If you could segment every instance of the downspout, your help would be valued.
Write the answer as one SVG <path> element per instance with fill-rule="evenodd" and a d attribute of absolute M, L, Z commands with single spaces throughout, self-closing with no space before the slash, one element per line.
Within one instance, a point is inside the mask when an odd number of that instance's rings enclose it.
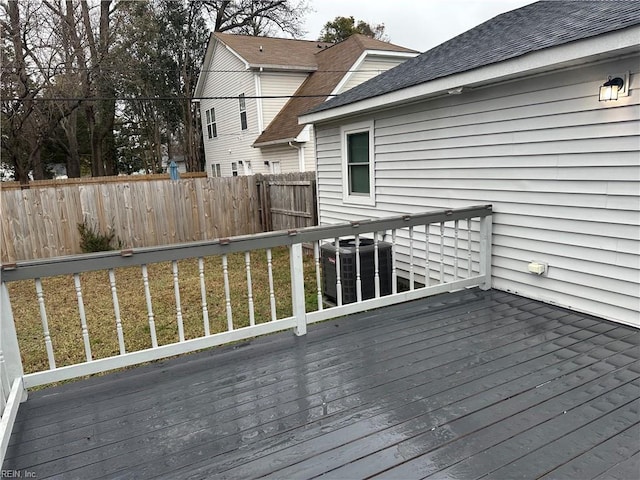
<path fill-rule="evenodd" d="M 261 66 L 259 72 L 254 72 L 254 78 L 255 90 L 257 99 L 256 103 L 257 107 L 258 127 L 259 135 L 263 132 L 264 128 L 263 109 L 263 103 L 261 85 L 261 73 L 263 69 Z"/>
<path fill-rule="evenodd" d="M 299 171 L 304 173 L 305 169 L 304 146 L 304 143 L 299 146 L 294 145 L 291 141 L 287 143 L 291 147 L 297 150 L 298 152 Z"/>

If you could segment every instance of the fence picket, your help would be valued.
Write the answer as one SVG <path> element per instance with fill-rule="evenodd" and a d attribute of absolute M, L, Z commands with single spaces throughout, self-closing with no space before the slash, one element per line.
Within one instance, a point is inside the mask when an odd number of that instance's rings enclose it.
<path fill-rule="evenodd" d="M 110 178 L 76 180 L 72 182 L 34 182 L 24 189 L 4 182 L 0 194 L 0 201 L 5 207 L 0 218 L 3 246 L 0 258 L 3 264 L 19 261 L 81 253 L 79 233 L 76 226 L 86 220 L 101 233 L 113 233 L 122 243 L 123 248 L 143 247 L 206 240 L 237 235 L 259 233 L 271 226 L 276 230 L 316 225 L 315 196 L 315 179 L 312 171 L 294 174 L 220 178 L 195 177 L 172 181 L 152 176 L 153 180 L 141 181 L 137 178 L 115 181 Z M 263 214 L 270 217 L 268 222 L 264 221 Z"/>

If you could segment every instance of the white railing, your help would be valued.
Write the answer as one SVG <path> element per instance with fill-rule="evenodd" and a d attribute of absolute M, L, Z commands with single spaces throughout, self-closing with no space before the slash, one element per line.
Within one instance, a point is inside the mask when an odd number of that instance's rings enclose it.
<path fill-rule="evenodd" d="M 231 238 L 212 241 L 28 261 L 2 267 L 0 335 L 0 409 L 2 413 L 0 459 L 4 453 L 19 401 L 26 399 L 26 388 L 133 365 L 291 328 L 297 336 L 306 334 L 307 324 L 370 309 L 473 286 L 489 289 L 491 285 L 491 205 L 484 205 L 452 210 L 443 210 L 419 214 Z M 17 332 L 11 305 L 11 286 L 20 282 L 34 282 L 33 311 L 39 316 L 42 360 L 48 368 L 35 369 L 22 364 L 19 345 L 20 331 L 33 318 L 21 318 Z M 56 352 L 56 333 L 51 328 L 58 318 L 47 302 L 47 290 L 46 279 L 66 275 L 78 314 L 77 321 L 63 323 L 64 334 L 75 333 L 82 353 L 77 361 L 70 361 Z M 110 321 L 114 332 L 114 354 L 99 358 L 92 346 L 92 323 L 96 314 L 89 305 L 97 293 L 83 291 L 82 274 L 102 270 L 112 309 Z M 139 289 L 136 320 L 144 319 L 149 338 L 136 344 L 146 344 L 149 348 L 127 349 L 127 328 L 133 319 L 123 316 L 122 294 Z M 162 280 L 162 293 L 172 292 L 171 329 L 176 328 L 174 340 L 159 342 L 158 320 L 167 328 L 167 312 L 153 310 L 158 305 L 153 299 Z M 179 262 L 192 262 L 192 282 L 198 282 L 199 299 L 184 303 L 181 293 Z M 185 335 L 185 313 L 199 310 L 200 335 Z M 119 283 L 117 277 L 123 269 L 139 269 L 136 285 Z M 288 249 L 287 272 L 278 271 L 273 252 L 281 252 L 284 246 Z M 169 264 L 164 281 L 150 266 Z M 212 302 L 212 277 L 217 283 L 217 302 Z M 264 299 L 262 314 L 256 314 L 257 297 Z M 276 279 L 286 278 L 289 287 L 276 286 Z M 233 268 L 242 270 L 240 277 L 232 277 Z M 212 318 L 217 311 L 217 325 L 212 329 Z M 234 301 L 242 295 L 242 310 Z M 242 285 L 234 284 L 233 278 L 242 278 Z"/>

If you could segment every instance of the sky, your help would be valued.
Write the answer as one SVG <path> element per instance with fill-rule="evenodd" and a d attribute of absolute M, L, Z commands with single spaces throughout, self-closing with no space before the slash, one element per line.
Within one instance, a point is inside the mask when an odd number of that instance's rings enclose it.
<path fill-rule="evenodd" d="M 499 14 L 534 2 L 534 0 L 308 0 L 313 11 L 308 14 L 306 23 L 307 39 L 317 39 L 324 24 L 338 16 L 353 16 L 356 21 L 363 20 L 371 24 L 384 24 L 386 34 L 392 43 L 422 52 L 428 50 L 461 33 Z"/>

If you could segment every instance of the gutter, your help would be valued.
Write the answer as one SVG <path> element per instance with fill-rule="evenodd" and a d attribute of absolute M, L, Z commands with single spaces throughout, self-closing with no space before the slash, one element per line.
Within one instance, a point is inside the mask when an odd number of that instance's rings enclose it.
<path fill-rule="evenodd" d="M 309 72 L 311 73 L 317 71 L 317 66 L 297 66 L 293 65 L 261 64 L 250 64 L 245 62 L 247 69 L 265 70 L 274 71 L 288 71 Z"/>
<path fill-rule="evenodd" d="M 517 57 L 474 69 L 433 79 L 420 84 L 316 112 L 304 114 L 298 117 L 298 124 L 308 124 L 334 120 L 379 109 L 386 108 L 447 94 L 449 90 L 490 84 L 554 70 L 568 66 L 586 63 L 589 58 L 611 58 L 615 55 L 640 51 L 637 39 L 640 37 L 640 25 L 630 28 L 613 32 L 558 46 L 528 53 Z"/>
<path fill-rule="evenodd" d="M 280 139 L 263 142 L 257 143 L 252 144 L 252 147 L 257 148 L 276 145 L 285 144 L 291 144 L 291 143 L 296 141 L 296 137 L 292 137 L 290 138 Z"/>

